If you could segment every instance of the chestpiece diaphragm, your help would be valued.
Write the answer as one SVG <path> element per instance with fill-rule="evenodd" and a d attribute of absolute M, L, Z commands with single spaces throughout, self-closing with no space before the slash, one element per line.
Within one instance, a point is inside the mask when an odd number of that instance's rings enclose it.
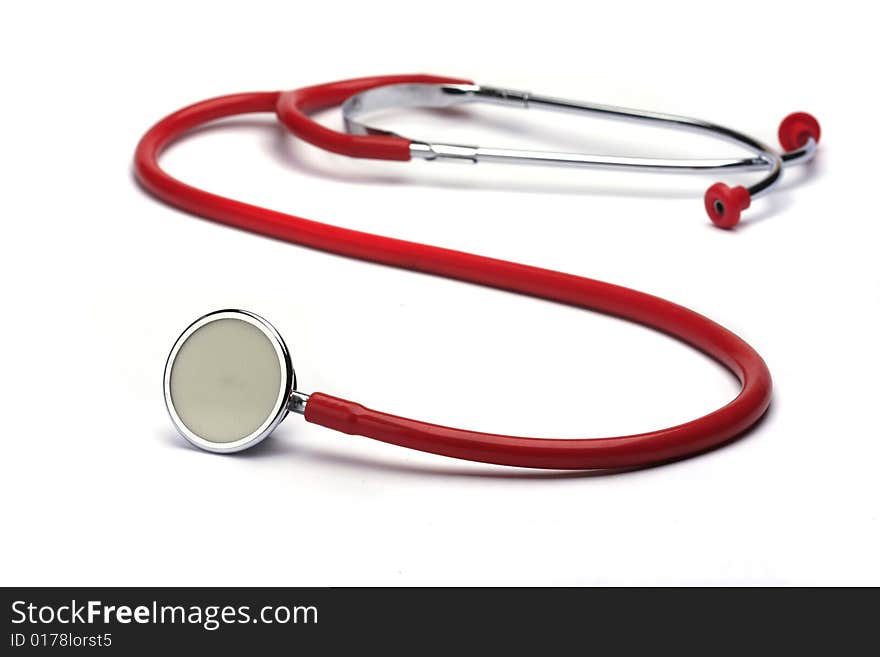
<path fill-rule="evenodd" d="M 241 310 L 220 310 L 206 315 L 193 322 L 178 338 L 169 355 L 164 372 L 164 393 L 167 410 L 178 432 L 195 446 L 212 452 L 236 452 L 255 445 L 268 436 L 286 416 L 291 392 L 296 388 L 296 381 L 288 350 L 282 338 L 270 323 L 256 314 Z"/>

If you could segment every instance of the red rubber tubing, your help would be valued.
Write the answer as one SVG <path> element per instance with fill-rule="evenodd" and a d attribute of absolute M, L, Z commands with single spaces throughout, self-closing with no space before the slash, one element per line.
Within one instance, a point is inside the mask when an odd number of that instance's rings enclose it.
<path fill-rule="evenodd" d="M 563 469 L 601 469 L 643 466 L 681 458 L 723 444 L 745 431 L 763 415 L 770 403 L 772 385 L 769 370 L 760 355 L 737 335 L 694 311 L 652 295 L 600 281 L 536 267 L 338 227 L 233 200 L 185 184 L 166 173 L 157 162 L 164 147 L 197 126 L 228 116 L 257 112 L 274 112 L 289 94 L 301 100 L 309 97 L 308 110 L 343 100 L 346 94 L 411 76 L 396 76 L 389 78 L 371 78 L 326 85 L 327 95 L 321 98 L 321 87 L 310 87 L 310 92 L 258 92 L 224 96 L 195 103 L 162 119 L 145 134 L 136 148 L 135 174 L 145 189 L 169 204 L 196 215 L 286 241 L 340 255 L 478 284 L 589 309 L 633 321 L 671 335 L 712 357 L 732 371 L 740 380 L 743 388 L 730 403 L 698 419 L 656 431 L 616 437 L 585 439 L 528 438 L 470 431 L 431 424 L 371 410 L 359 404 L 322 393 L 313 393 L 306 404 L 305 420 L 331 428 L 426 452 L 475 461 L 521 467 Z M 324 146 L 326 134 L 310 125 L 302 136 Z M 300 134 L 299 123 L 293 122 L 293 132 Z"/>

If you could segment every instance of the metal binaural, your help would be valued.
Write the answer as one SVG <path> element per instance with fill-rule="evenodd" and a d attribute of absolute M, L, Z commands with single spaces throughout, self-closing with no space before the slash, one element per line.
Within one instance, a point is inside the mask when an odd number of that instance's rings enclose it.
<path fill-rule="evenodd" d="M 419 107 L 441 108 L 476 102 L 523 108 L 532 108 L 571 113 L 589 113 L 613 119 L 650 123 L 707 134 L 752 150 L 754 156 L 742 158 L 687 159 L 648 158 L 512 149 L 412 141 L 410 147 L 411 157 L 427 160 L 448 160 L 572 166 L 587 168 L 676 173 L 687 172 L 702 173 L 717 172 L 732 173 L 764 171 L 764 176 L 747 188 L 752 197 L 760 196 L 778 182 L 785 166 L 807 162 L 815 155 L 816 143 L 811 137 L 803 148 L 781 154 L 754 138 L 726 127 L 691 117 L 536 95 L 524 91 L 477 85 L 409 83 L 389 85 L 368 90 L 349 98 L 342 107 L 346 130 L 352 134 L 395 134 L 368 125 L 361 120 L 362 116 L 371 112 L 392 108 Z"/>

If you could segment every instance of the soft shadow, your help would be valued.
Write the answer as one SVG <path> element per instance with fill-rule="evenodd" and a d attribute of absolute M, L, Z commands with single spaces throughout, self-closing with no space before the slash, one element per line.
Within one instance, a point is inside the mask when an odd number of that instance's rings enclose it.
<path fill-rule="evenodd" d="M 280 440 L 282 431 L 277 429 L 269 438 L 265 439 L 256 445 L 243 451 L 229 454 L 211 453 L 194 446 L 173 430 L 168 430 L 160 433 L 160 439 L 168 448 L 202 454 L 209 457 L 249 459 L 259 459 L 268 457 L 277 458 L 289 455 L 294 451 L 292 442 Z"/>
<path fill-rule="evenodd" d="M 788 194 L 777 194 L 775 190 L 766 197 L 760 198 L 756 200 L 754 205 L 744 212 L 741 221 L 731 232 L 736 233 L 759 223 L 769 218 L 777 216 L 785 209 L 792 205 L 792 201 Z M 706 224 L 706 227 L 716 230 L 713 224 Z"/>
<path fill-rule="evenodd" d="M 748 210 L 737 228 L 745 228 L 781 214 L 784 210 L 794 205 L 790 191 L 820 177 L 824 172 L 820 156 L 818 154 L 814 159 L 805 164 L 792 167 L 785 170 L 782 180 L 768 192 L 768 196 L 757 199 L 754 206 Z"/>
<path fill-rule="evenodd" d="M 761 419 L 740 435 L 718 446 L 684 457 L 652 465 L 624 468 L 576 471 L 566 470 L 543 470 L 472 463 L 468 465 L 457 465 L 463 462 L 450 459 L 450 464 L 433 466 L 422 464 L 414 464 L 399 460 L 368 458 L 351 454 L 342 454 L 335 451 L 296 444 L 295 436 L 285 435 L 292 432 L 286 426 L 259 444 L 245 451 L 228 455 L 211 454 L 205 453 L 206 457 L 242 458 L 247 459 L 271 457 L 275 458 L 290 457 L 309 461 L 319 466 L 407 475 L 452 478 L 518 480 L 533 480 L 537 481 L 598 478 L 631 474 L 661 468 L 671 469 L 686 461 L 697 460 L 720 449 L 732 449 L 752 436 L 775 412 L 772 404 Z M 175 433 L 163 432 L 163 439 L 172 447 L 201 452 Z"/>

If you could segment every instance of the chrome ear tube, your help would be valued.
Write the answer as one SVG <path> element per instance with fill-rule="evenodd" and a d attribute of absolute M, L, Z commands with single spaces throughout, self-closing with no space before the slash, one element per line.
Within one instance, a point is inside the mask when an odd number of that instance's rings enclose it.
<path fill-rule="evenodd" d="M 176 429 L 192 445 L 208 451 L 222 453 L 237 452 L 257 444 L 270 435 L 290 411 L 303 413 L 308 396 L 296 391 L 296 376 L 287 347 L 277 330 L 265 319 L 249 311 L 228 309 L 213 312 L 196 319 L 176 340 L 167 359 L 164 374 L 164 394 L 167 410 Z"/>
<path fill-rule="evenodd" d="M 370 88 L 347 99 L 342 107 L 346 131 L 353 135 L 382 135 L 400 137 L 394 133 L 369 126 L 362 117 L 372 112 L 397 108 L 444 108 L 472 103 L 484 103 L 520 108 L 589 115 L 699 132 L 740 146 L 754 153 L 749 158 L 669 159 L 511 149 L 429 142 L 412 140 L 409 147 L 411 159 L 533 164 L 665 173 L 735 173 L 762 171 L 764 176 L 747 187 L 730 187 L 721 182 L 713 184 L 707 191 L 704 198 L 706 212 L 717 226 L 732 229 L 739 221 L 741 212 L 748 208 L 752 199 L 768 191 L 779 181 L 784 167 L 809 162 L 815 154 L 821 128 L 815 118 L 803 112 L 792 113 L 783 120 L 779 128 L 779 136 L 784 152 L 778 152 L 762 142 L 741 132 L 700 119 L 650 111 L 577 101 L 475 84 L 443 84 L 401 83 Z"/>

